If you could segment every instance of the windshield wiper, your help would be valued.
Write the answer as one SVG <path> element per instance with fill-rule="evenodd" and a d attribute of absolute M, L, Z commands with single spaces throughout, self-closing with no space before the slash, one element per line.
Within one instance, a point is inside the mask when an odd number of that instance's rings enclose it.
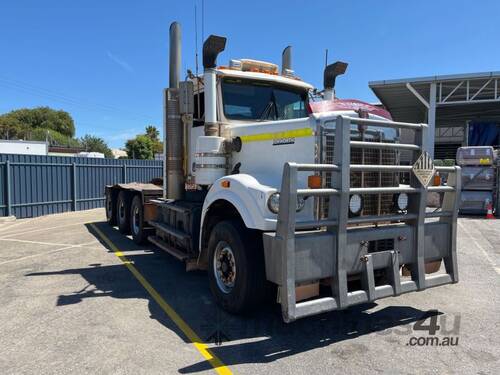
<path fill-rule="evenodd" d="M 270 100 L 266 106 L 258 120 L 259 121 L 263 121 L 268 119 L 269 117 L 269 115 L 274 106 L 276 105 L 275 100 L 274 92 L 272 92 Z"/>

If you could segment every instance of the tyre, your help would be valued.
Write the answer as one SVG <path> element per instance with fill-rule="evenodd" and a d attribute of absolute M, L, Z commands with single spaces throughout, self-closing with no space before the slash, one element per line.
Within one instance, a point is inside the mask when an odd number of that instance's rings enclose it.
<path fill-rule="evenodd" d="M 132 201 L 130 212 L 130 230 L 132 235 L 133 241 L 137 244 L 144 243 L 147 237 L 145 228 L 144 228 L 143 205 L 141 197 L 137 194 Z"/>
<path fill-rule="evenodd" d="M 127 197 L 127 193 L 124 191 L 120 191 L 118 195 L 116 207 L 116 211 L 117 223 L 119 231 L 123 234 L 130 234 L 130 203 Z"/>
<path fill-rule="evenodd" d="M 222 221 L 215 225 L 210 235 L 208 246 L 208 273 L 210 289 L 218 305 L 228 312 L 235 314 L 245 312 L 258 305 L 265 297 L 268 284 L 265 278 L 264 260 L 261 234 L 253 232 L 244 227 L 241 223 L 232 221 Z"/>
<path fill-rule="evenodd" d="M 106 191 L 105 202 L 106 217 L 108 224 L 112 226 L 116 225 L 116 206 L 113 201 L 112 196 L 112 192 L 113 191 L 110 190 Z"/>

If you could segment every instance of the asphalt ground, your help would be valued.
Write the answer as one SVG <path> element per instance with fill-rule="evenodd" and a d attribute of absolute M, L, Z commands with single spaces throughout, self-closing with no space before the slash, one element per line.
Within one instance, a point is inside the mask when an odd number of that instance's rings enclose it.
<path fill-rule="evenodd" d="M 500 220 L 485 220 L 481 218 L 460 218 L 458 227 L 459 283 L 387 299 L 337 312 L 329 313 L 287 324 L 282 322 L 279 305 L 263 306 L 248 316 L 230 316 L 213 304 L 204 271 L 185 272 L 184 266 L 172 257 L 149 245 L 139 246 L 104 223 L 104 211 L 100 209 L 0 223 L 0 374 L 65 374 L 70 373 L 129 374 L 195 374 L 207 372 L 254 374 L 259 373 L 389 373 L 400 374 L 427 373 L 500 374 Z"/>

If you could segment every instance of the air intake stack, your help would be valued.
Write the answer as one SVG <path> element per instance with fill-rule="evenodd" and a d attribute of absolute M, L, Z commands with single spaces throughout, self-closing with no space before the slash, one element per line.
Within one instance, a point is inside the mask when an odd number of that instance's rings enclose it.
<path fill-rule="evenodd" d="M 205 114 L 205 136 L 219 136 L 219 126 L 217 122 L 217 91 L 216 86 L 217 82 L 216 67 L 216 59 L 220 52 L 224 51 L 227 38 L 214 35 L 210 35 L 204 43 L 203 48 L 204 83 L 205 92 L 204 96 Z"/>
<path fill-rule="evenodd" d="M 344 74 L 347 68 L 348 64 L 344 62 L 338 61 L 325 67 L 324 72 L 324 100 L 333 100 L 335 97 L 335 81 L 337 76 Z"/>

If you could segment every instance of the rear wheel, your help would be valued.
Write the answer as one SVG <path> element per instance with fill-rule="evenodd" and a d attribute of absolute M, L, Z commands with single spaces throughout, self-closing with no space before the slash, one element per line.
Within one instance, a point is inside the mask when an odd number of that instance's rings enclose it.
<path fill-rule="evenodd" d="M 130 234 L 130 206 L 129 208 L 130 203 L 128 199 L 127 200 L 127 195 L 125 191 L 121 191 L 118 195 L 116 209 L 117 222 L 119 231 L 123 234 Z"/>
<path fill-rule="evenodd" d="M 130 213 L 130 228 L 134 242 L 137 244 L 143 243 L 146 239 L 146 235 L 144 227 L 143 208 L 142 200 L 140 196 L 136 195 L 132 201 Z"/>
<path fill-rule="evenodd" d="M 113 191 L 110 190 L 106 191 L 105 201 L 106 217 L 108 224 L 112 226 L 116 225 L 116 208 L 114 204 L 113 205 L 112 192 Z"/>
<path fill-rule="evenodd" d="M 259 233 L 252 233 L 239 222 L 223 221 L 215 225 L 210 235 L 208 246 L 208 272 L 210 288 L 217 303 L 225 310 L 231 313 L 241 313 L 255 306 L 265 298 L 268 284 L 265 278 L 264 261 L 263 257 L 262 240 Z"/>

